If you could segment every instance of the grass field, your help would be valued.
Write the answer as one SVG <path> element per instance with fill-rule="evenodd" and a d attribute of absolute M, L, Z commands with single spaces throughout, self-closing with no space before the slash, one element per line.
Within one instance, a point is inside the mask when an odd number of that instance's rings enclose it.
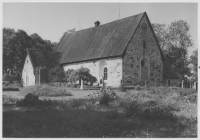
<path fill-rule="evenodd" d="M 95 94 L 87 99 L 76 99 L 55 101 L 47 100 L 41 101 L 41 103 L 37 109 L 28 109 L 27 111 L 21 110 L 12 110 L 3 112 L 3 137 L 6 138 L 32 137 L 43 138 L 60 138 L 64 137 L 71 138 L 98 138 L 109 137 L 118 138 L 122 137 L 124 138 L 128 137 L 161 138 L 172 137 L 176 138 L 189 137 L 197 137 L 197 104 L 195 100 L 188 101 L 190 102 L 184 100 L 186 99 L 181 97 L 184 92 L 184 97 L 187 96 L 185 92 L 181 91 L 174 91 L 167 89 L 152 89 L 148 91 L 131 91 L 121 98 L 119 97 L 109 98 L 109 104 L 107 105 L 103 103 L 106 101 L 104 96 Z M 191 92 L 188 96 L 195 93 Z M 99 104 L 100 100 L 103 104 Z M 20 107 L 24 109 L 28 107 Z"/>

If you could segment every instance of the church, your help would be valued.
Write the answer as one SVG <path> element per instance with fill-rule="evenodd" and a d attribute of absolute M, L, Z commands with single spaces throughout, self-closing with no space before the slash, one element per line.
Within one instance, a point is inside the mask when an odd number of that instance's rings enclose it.
<path fill-rule="evenodd" d="M 127 86 L 142 85 L 146 82 L 150 85 L 159 85 L 164 83 L 169 84 L 171 80 L 177 79 L 179 78 L 168 62 L 165 58 L 157 40 L 149 19 L 146 12 L 132 16 L 128 17 L 108 23 L 101 25 L 99 21 L 95 21 L 95 26 L 90 28 L 81 30 L 76 32 L 64 35 L 56 48 L 54 53 L 59 54 L 59 65 L 63 67 L 65 72 L 71 69 L 75 70 L 81 67 L 84 67 L 90 69 L 90 73 L 97 78 L 97 84 L 102 86 L 104 80 L 105 86 L 118 87 L 123 84 Z M 31 62 L 35 60 L 29 61 Z"/>
<path fill-rule="evenodd" d="M 125 18 L 101 25 L 99 21 L 95 21 L 95 27 L 90 28 L 81 30 L 70 34 L 66 34 L 61 40 L 59 44 L 56 49 L 56 51 L 62 53 L 60 64 L 64 69 L 66 71 L 70 69 L 77 69 L 81 67 L 85 67 L 89 68 L 92 75 L 96 77 L 99 85 L 102 85 L 102 79 L 104 79 L 106 86 L 119 87 L 122 83 L 126 85 L 135 85 L 143 83 L 148 80 L 148 84 L 157 85 L 164 81 L 170 82 L 170 80 L 174 79 L 178 79 L 178 76 L 173 70 L 165 58 L 157 40 L 146 12 Z"/>

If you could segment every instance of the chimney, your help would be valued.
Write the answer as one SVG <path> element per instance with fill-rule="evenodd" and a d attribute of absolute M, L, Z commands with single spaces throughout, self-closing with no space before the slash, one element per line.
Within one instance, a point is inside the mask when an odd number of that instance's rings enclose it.
<path fill-rule="evenodd" d="M 101 22 L 98 21 L 94 22 L 95 26 L 96 27 L 97 27 L 101 24 L 99 23 Z"/>

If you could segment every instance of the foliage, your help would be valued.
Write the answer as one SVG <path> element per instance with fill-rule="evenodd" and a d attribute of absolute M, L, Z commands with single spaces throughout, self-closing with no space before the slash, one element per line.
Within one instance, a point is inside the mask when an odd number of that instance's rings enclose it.
<path fill-rule="evenodd" d="M 63 68 L 59 66 L 57 66 L 51 69 L 50 70 L 48 76 L 49 74 L 49 82 L 63 82 L 65 77 L 65 74 Z"/>
<path fill-rule="evenodd" d="M 76 70 L 70 69 L 69 70 L 65 72 L 66 79 L 68 82 L 75 83 L 79 80 L 82 79 L 84 81 L 93 83 L 97 81 L 96 77 L 95 77 L 90 74 L 90 70 L 87 68 L 82 67 Z"/>
<path fill-rule="evenodd" d="M 157 37 L 157 39 L 160 45 L 162 50 L 166 50 L 168 41 L 167 38 L 168 40 L 167 28 L 165 24 L 161 24 L 156 23 L 152 24 L 152 26 Z"/>
<path fill-rule="evenodd" d="M 13 29 L 7 28 L 3 28 L 3 74 L 9 74 L 13 76 L 15 80 L 21 81 L 21 76 L 24 63 L 27 53 L 26 49 L 29 48 L 38 49 L 42 49 L 51 50 L 55 47 L 56 43 L 51 43 L 51 41 L 47 40 L 43 40 L 39 35 L 35 33 L 29 36 L 25 31 L 21 30 L 16 31 Z"/>
<path fill-rule="evenodd" d="M 164 137 L 168 138 L 175 137 L 197 137 L 197 104 L 188 103 L 181 99 L 179 95 L 176 91 L 169 88 L 159 87 L 154 87 L 148 91 L 144 90 L 139 91 L 133 90 L 129 91 L 124 97 L 116 99 L 110 102 L 108 106 L 106 106 L 99 104 L 91 104 L 89 98 L 84 99 L 62 100 L 49 100 L 45 99 L 38 102 L 39 107 L 26 113 L 22 112 L 25 107 L 20 110 L 20 106 L 18 107 L 19 111 L 13 110 L 3 112 L 3 137 L 77 137 L 75 138 L 92 137 L 98 138 L 107 137 L 123 137 L 142 138 L 146 137 L 157 138 Z M 97 94 L 93 96 L 100 98 L 102 95 Z M 124 106 L 121 106 L 120 101 L 124 103 Z M 108 89 L 106 93 L 110 92 Z"/>
<path fill-rule="evenodd" d="M 195 79 L 196 81 L 198 77 L 197 71 L 198 63 L 198 51 L 196 48 L 196 51 L 195 49 L 190 57 L 190 61 L 189 61 L 191 65 L 192 63 L 192 67 L 193 73 L 192 75 Z"/>
<path fill-rule="evenodd" d="M 51 97 L 64 96 L 72 96 L 71 92 L 67 91 L 65 88 L 52 86 L 48 85 L 33 85 L 35 86 L 31 86 L 23 88 L 20 92 L 25 95 L 29 93 L 32 93 L 36 95 L 43 96 Z"/>
<path fill-rule="evenodd" d="M 18 99 L 15 97 L 8 95 L 3 95 L 3 104 L 13 104 L 17 103 L 19 99 Z"/>
<path fill-rule="evenodd" d="M 167 26 L 164 24 L 153 24 L 152 26 L 157 37 L 159 43 L 164 53 L 164 54 L 169 61 L 172 66 L 176 71 L 183 79 L 185 75 L 191 76 L 190 75 L 191 73 L 190 72 L 188 58 L 188 48 L 193 46 L 193 44 L 189 31 L 190 28 L 187 22 L 183 20 L 178 20 L 180 21 L 176 21 L 172 22 L 169 26 Z"/>
<path fill-rule="evenodd" d="M 3 81 L 9 81 L 11 84 L 13 81 L 13 76 L 9 74 L 5 74 L 4 76 L 3 74 Z"/>

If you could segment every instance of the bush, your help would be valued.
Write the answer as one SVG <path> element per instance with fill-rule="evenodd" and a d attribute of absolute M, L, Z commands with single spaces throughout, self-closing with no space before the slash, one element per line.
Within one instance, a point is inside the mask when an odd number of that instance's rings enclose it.
<path fill-rule="evenodd" d="M 99 102 L 99 104 L 104 105 L 109 105 L 109 101 L 110 102 L 118 98 L 118 97 L 114 91 L 113 92 L 110 88 L 104 89 L 106 88 L 103 88 L 99 91 L 98 91 L 95 93 L 87 96 L 87 100 L 90 102 L 94 103 Z"/>
<path fill-rule="evenodd" d="M 49 81 L 52 82 L 63 82 L 65 77 L 64 69 L 62 67 L 58 66 L 55 67 L 51 69 L 50 70 L 48 75 L 49 77 Z"/>
<path fill-rule="evenodd" d="M 14 97 L 9 95 L 10 96 L 4 95 L 3 96 L 3 104 L 14 104 L 18 102 L 16 101 L 20 100 Z"/>
<path fill-rule="evenodd" d="M 141 90 L 142 88 L 138 85 L 134 88 L 137 90 Z"/>
<path fill-rule="evenodd" d="M 110 95 L 106 93 L 104 93 L 102 97 L 100 99 L 99 103 L 102 105 L 108 105 L 110 100 Z"/>
<path fill-rule="evenodd" d="M 82 99 L 73 99 L 69 101 L 69 106 L 73 108 L 78 108 L 83 105 L 84 105 L 84 102 L 86 102 Z"/>
<path fill-rule="evenodd" d="M 3 91 L 19 91 L 19 88 L 9 87 L 5 87 L 4 86 Z"/>
<path fill-rule="evenodd" d="M 13 76 L 9 74 L 5 74 L 4 76 L 3 74 L 3 81 L 10 81 L 8 82 L 12 83 L 14 78 Z"/>
<path fill-rule="evenodd" d="M 43 96 L 53 97 L 60 96 L 72 96 L 71 92 L 67 91 L 65 88 L 52 86 L 48 85 L 36 85 L 32 86 L 26 87 L 21 90 L 21 93 L 25 94 L 30 93 L 32 93 L 36 95 Z"/>
<path fill-rule="evenodd" d="M 176 91 L 178 93 L 182 96 L 186 96 L 194 94 L 196 94 L 196 93 L 195 89 L 186 89 L 180 88 Z"/>
<path fill-rule="evenodd" d="M 178 93 L 174 92 L 172 92 L 172 90 L 166 88 L 160 87 L 162 88 L 156 88 L 154 87 L 147 91 L 143 90 L 139 91 L 133 90 L 129 91 L 124 97 L 122 102 L 121 100 L 121 106 L 125 106 L 126 108 L 126 112 L 127 116 L 137 116 L 146 118 L 151 119 L 172 119 L 174 118 L 173 113 L 173 111 L 179 111 L 180 109 L 180 107 L 178 105 L 178 101 L 180 96 Z"/>

